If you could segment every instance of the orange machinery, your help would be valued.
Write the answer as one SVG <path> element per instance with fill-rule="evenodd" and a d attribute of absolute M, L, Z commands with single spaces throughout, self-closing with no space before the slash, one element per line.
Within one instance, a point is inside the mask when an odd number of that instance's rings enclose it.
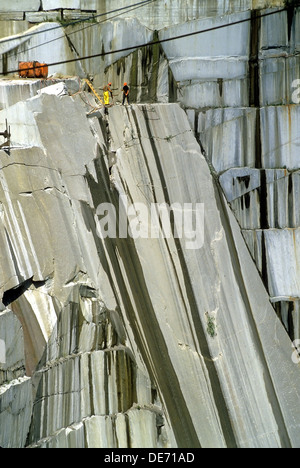
<path fill-rule="evenodd" d="M 44 63 L 40 63 L 36 61 L 32 61 L 34 62 L 19 62 L 19 76 L 23 78 L 47 78 L 48 76 L 48 65 Z"/>

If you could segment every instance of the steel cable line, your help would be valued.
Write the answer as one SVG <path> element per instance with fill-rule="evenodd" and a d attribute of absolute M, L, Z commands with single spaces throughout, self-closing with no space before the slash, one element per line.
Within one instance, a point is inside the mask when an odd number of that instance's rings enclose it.
<path fill-rule="evenodd" d="M 226 28 L 253 21 L 252 17 L 246 19 L 205 29 L 170 37 L 171 38 L 160 39 L 146 43 L 136 45 L 120 49 L 113 50 L 108 52 L 104 52 L 82 57 L 80 57 L 63 61 L 55 62 L 48 64 L 49 67 L 54 66 L 72 63 L 85 60 L 107 56 L 112 54 L 130 51 L 145 47 L 158 45 L 161 44 L 194 36 Z M 287 8 L 282 8 L 282 9 L 258 15 L 253 19 L 257 20 L 277 14 L 284 12 Z M 15 70 L 11 70 L 6 73 L 7 74 L 19 73 L 19 69 Z M 29 67 L 23 70 L 32 70 L 34 67 Z M 4 75 L 1 72 L 0 75 Z"/>
<path fill-rule="evenodd" d="M 105 16 L 108 14 L 115 13 L 132 7 L 145 5 L 158 0 L 143 0 L 143 1 L 124 7 L 113 10 L 109 12 L 103 13 L 96 15 L 91 16 L 84 19 L 80 19 L 69 23 L 64 26 L 70 26 L 74 25 L 91 20 L 92 20 L 99 17 Z M 19 37 L 23 38 L 30 37 L 44 33 L 50 31 L 61 28 L 61 25 L 41 31 L 38 31 L 22 35 L 22 36 L 19 35 L 11 37 L 4 39 L 0 39 L 0 45 L 5 43 L 14 41 L 15 40 Z"/>
<path fill-rule="evenodd" d="M 65 35 L 60 36 L 48 41 L 26 49 L 27 50 L 16 52 L 12 51 L 8 54 L 8 58 L 12 56 L 17 56 L 32 50 L 49 44 L 61 39 L 68 37 L 73 34 L 76 34 L 85 30 L 92 27 L 101 25 L 106 22 L 112 20 L 125 14 L 136 10 L 141 8 L 145 6 L 144 2 L 143 4 L 139 4 L 135 7 L 129 6 L 127 11 L 119 13 L 111 17 L 106 19 L 86 26 L 80 29 L 63 34 Z M 158 0 L 147 0 L 146 6 L 152 3 Z M 114 10 L 105 14 L 107 15 L 119 10 Z M 57 27 L 45 31 L 53 31 Z M 87 21 L 89 20 L 84 20 Z"/>

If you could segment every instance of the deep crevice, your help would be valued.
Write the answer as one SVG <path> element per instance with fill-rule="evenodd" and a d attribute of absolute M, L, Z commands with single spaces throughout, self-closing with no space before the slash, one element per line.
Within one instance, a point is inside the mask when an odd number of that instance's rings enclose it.
<path fill-rule="evenodd" d="M 33 278 L 30 278 L 21 283 L 17 286 L 6 291 L 4 293 L 2 301 L 5 307 L 7 307 L 21 297 L 26 291 L 30 289 L 31 286 L 35 286 L 35 288 L 39 288 L 45 285 L 47 281 L 33 281 Z"/>
<path fill-rule="evenodd" d="M 295 6 L 292 4 L 297 2 L 292 2 L 288 2 L 287 7 L 287 16 L 288 22 L 287 20 L 288 30 L 288 40 L 290 43 L 292 34 L 292 29 L 295 13 Z"/>
<path fill-rule="evenodd" d="M 250 49 L 249 72 L 249 103 L 250 107 L 259 107 L 260 103 L 260 99 L 259 72 L 259 42 L 261 26 L 261 19 L 260 14 L 257 10 L 251 11 L 251 20 L 250 43 Z"/>

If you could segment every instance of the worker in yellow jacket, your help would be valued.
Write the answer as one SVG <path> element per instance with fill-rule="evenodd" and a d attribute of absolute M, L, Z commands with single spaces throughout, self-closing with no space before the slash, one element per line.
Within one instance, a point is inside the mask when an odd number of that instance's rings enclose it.
<path fill-rule="evenodd" d="M 107 86 L 105 86 L 103 95 L 104 99 L 104 103 L 105 105 L 109 105 L 110 103 L 110 94 L 109 90 Z"/>

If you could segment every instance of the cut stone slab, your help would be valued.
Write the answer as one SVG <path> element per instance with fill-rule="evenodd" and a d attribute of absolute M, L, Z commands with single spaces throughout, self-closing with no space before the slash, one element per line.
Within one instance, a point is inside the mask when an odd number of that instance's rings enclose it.
<path fill-rule="evenodd" d="M 14 0 L 10 2 L 7 2 L 7 0 L 0 0 L 0 12 L 10 12 L 39 11 L 41 4 L 41 0 Z"/>
<path fill-rule="evenodd" d="M 0 12 L 0 21 L 23 21 L 24 19 L 24 13 L 23 11 L 17 12 Z M 2 36 L 5 37 L 5 35 Z M 2 25 L 1 26 L 2 28 Z"/>
<path fill-rule="evenodd" d="M 0 425 L 1 429 L 0 434 L 0 446 L 8 448 L 23 448 L 25 445 L 31 420 L 32 408 L 32 382 L 27 376 L 13 381 L 9 384 L 0 386 Z"/>
<path fill-rule="evenodd" d="M 292 170 L 299 169 L 299 152 L 300 138 L 298 130 L 300 127 L 300 105 L 292 105 L 290 106 L 283 106 L 265 107 L 261 109 L 262 134 L 262 159 L 264 168 L 286 168 Z"/>
<path fill-rule="evenodd" d="M 198 132 L 203 146 L 216 171 L 219 173 L 231 168 L 246 167 L 254 168 L 256 164 L 255 157 L 256 159 L 255 144 L 257 110 L 252 108 L 228 108 L 226 109 L 214 109 L 200 112 L 198 122 Z"/>
<path fill-rule="evenodd" d="M 32 12 L 27 12 L 25 16 L 26 20 L 30 23 L 40 23 L 54 21 L 54 22 L 59 20 L 60 18 L 61 20 L 61 12 L 57 11 L 53 12 L 49 12 L 45 11 L 46 12 L 36 12 L 30 13 Z"/>
<path fill-rule="evenodd" d="M 68 91 L 67 87 L 65 83 L 57 83 L 59 84 L 54 84 L 56 85 L 49 86 L 39 91 L 38 94 L 45 94 L 54 95 L 58 97 L 66 96 L 68 95 Z"/>
<path fill-rule="evenodd" d="M 43 0 L 43 9 L 46 11 L 50 10 L 71 9 L 75 9 L 80 10 L 81 6 L 81 0 Z"/>
<path fill-rule="evenodd" d="M 9 382 L 25 375 L 25 364 L 24 345 L 23 332 L 19 321 L 12 311 L 6 310 L 0 313 L 0 386 L 5 382 Z"/>
<path fill-rule="evenodd" d="M 80 20 L 84 21 L 86 20 L 90 20 L 94 17 L 93 16 L 91 12 L 83 12 L 80 10 L 64 10 L 62 14 L 63 14 L 64 21 L 65 20 L 71 20 L 69 21 L 76 20 Z"/>

